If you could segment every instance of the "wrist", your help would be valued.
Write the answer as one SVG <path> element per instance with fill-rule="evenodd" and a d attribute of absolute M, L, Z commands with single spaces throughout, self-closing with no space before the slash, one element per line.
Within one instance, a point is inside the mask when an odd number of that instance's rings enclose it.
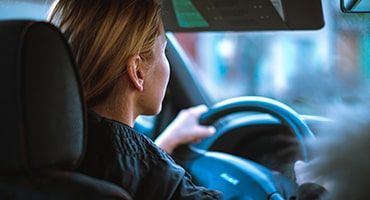
<path fill-rule="evenodd" d="M 155 144 L 161 148 L 169 154 L 171 154 L 177 146 L 177 142 L 176 138 L 171 138 L 171 134 L 166 134 L 166 132 L 164 132 L 160 135 L 159 135 L 155 141 Z"/>

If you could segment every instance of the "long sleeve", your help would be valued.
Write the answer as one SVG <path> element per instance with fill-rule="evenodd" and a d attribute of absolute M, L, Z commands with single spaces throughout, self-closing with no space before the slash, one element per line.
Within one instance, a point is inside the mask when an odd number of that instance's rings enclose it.
<path fill-rule="evenodd" d="M 86 157 L 81 168 L 81 172 L 86 173 L 92 176 L 112 182 L 124 188 L 133 198 L 142 200 L 149 199 L 167 200 L 172 199 L 222 199 L 222 192 L 211 190 L 194 184 L 191 180 L 191 176 L 166 153 L 151 140 L 130 127 L 121 123 L 98 116 L 94 113 L 90 113 L 89 118 L 89 133 Z"/>

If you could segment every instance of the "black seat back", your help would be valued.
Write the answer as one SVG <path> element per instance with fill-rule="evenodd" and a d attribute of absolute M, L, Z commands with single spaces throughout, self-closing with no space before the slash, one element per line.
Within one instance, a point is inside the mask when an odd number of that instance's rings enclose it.
<path fill-rule="evenodd" d="M 127 193 L 119 187 L 106 182 L 102 181 L 74 172 L 83 157 L 86 137 L 85 118 L 85 112 L 78 70 L 67 42 L 58 29 L 49 23 L 25 20 L 16 21 L 0 21 L 0 141 L 0 199 L 48 199 L 129 199 Z"/>

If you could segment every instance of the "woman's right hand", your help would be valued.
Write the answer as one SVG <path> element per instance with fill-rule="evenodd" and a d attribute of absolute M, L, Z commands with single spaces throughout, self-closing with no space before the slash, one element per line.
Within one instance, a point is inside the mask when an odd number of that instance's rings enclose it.
<path fill-rule="evenodd" d="M 199 124 L 199 116 L 208 110 L 207 106 L 203 105 L 199 105 L 197 106 L 191 107 L 187 109 L 181 110 L 177 116 L 162 133 L 155 141 L 156 144 L 163 149 L 168 153 L 172 153 L 174 149 L 180 145 L 185 144 L 197 143 L 204 138 L 212 136 L 216 131 L 213 126 L 204 126 Z"/>

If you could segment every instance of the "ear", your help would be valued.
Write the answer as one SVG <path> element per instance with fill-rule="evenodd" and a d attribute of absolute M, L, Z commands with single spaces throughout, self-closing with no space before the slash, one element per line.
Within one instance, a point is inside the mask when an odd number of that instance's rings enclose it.
<path fill-rule="evenodd" d="M 133 55 L 129 57 L 127 64 L 127 72 L 130 79 L 135 88 L 139 90 L 140 92 L 143 91 L 144 79 L 144 74 L 143 70 L 141 66 L 142 62 L 141 57 L 138 55 Z"/>

